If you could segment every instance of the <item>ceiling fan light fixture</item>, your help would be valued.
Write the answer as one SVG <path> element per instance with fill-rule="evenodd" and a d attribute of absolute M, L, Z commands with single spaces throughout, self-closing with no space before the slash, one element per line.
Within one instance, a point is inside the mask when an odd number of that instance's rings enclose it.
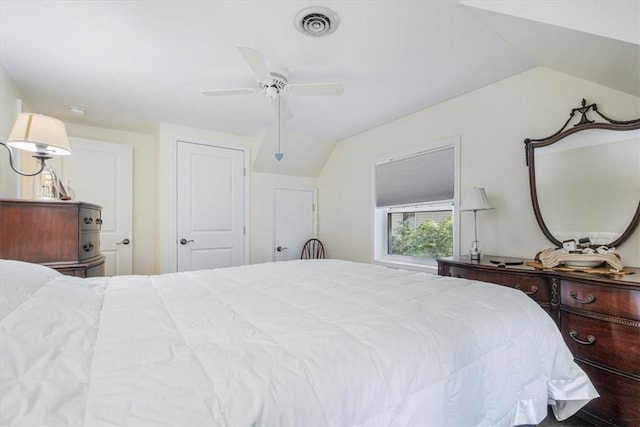
<path fill-rule="evenodd" d="M 330 9 L 322 6 L 312 6 L 301 9 L 295 16 L 294 23 L 297 29 L 303 34 L 314 37 L 326 36 L 334 32 L 337 28 L 339 24 L 339 17 L 337 13 Z"/>
<path fill-rule="evenodd" d="M 278 99 L 280 93 L 277 87 L 275 86 L 268 86 L 266 87 L 265 88 L 265 94 L 269 99 L 274 100 Z"/>
<path fill-rule="evenodd" d="M 286 89 L 288 81 L 286 76 L 283 74 L 272 72 L 271 74 L 272 80 L 264 82 L 259 82 L 265 94 L 269 99 L 274 100 L 278 98 L 280 94 Z"/>

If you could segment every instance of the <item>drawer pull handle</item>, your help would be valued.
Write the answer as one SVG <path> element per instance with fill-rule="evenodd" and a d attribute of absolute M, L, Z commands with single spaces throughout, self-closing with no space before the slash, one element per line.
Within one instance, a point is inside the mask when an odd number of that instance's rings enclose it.
<path fill-rule="evenodd" d="M 94 246 L 92 243 L 88 243 L 87 245 L 86 242 L 83 246 L 84 251 L 89 252 L 91 252 L 93 250 Z"/>
<path fill-rule="evenodd" d="M 591 294 L 591 293 L 587 295 L 587 299 L 586 300 L 582 300 L 577 297 L 577 292 L 575 291 L 571 291 L 569 295 L 575 301 L 581 304 L 589 304 L 595 302 L 596 298 L 595 295 Z"/>
<path fill-rule="evenodd" d="M 521 285 L 517 284 L 514 287 L 515 289 L 520 290 L 526 294 L 527 295 L 532 295 L 536 293 L 539 289 L 536 285 L 531 286 L 530 291 L 526 291 L 521 288 Z"/>
<path fill-rule="evenodd" d="M 95 220 L 96 224 L 101 225 L 103 222 L 104 221 L 100 218 L 98 218 Z"/>
<path fill-rule="evenodd" d="M 83 217 L 85 218 L 83 220 L 85 224 L 92 224 L 93 222 L 93 218 L 91 217 Z"/>
<path fill-rule="evenodd" d="M 578 335 L 577 331 L 573 330 L 572 329 L 569 333 L 570 337 L 576 342 L 582 345 L 591 345 L 595 343 L 596 341 L 596 337 L 592 335 L 588 335 L 587 337 L 587 341 L 582 340 L 577 337 Z"/>

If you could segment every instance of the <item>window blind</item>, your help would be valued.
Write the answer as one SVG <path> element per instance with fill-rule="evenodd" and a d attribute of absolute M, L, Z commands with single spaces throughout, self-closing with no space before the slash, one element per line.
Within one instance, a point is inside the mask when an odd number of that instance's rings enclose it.
<path fill-rule="evenodd" d="M 410 157 L 377 164 L 375 168 L 376 192 L 376 207 L 384 207 L 426 203 L 454 199 L 454 147 L 448 147 L 443 149 L 418 154 Z"/>

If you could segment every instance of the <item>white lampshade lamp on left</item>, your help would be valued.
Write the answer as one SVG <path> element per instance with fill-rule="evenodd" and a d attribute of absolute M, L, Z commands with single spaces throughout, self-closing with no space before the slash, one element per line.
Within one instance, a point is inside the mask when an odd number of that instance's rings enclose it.
<path fill-rule="evenodd" d="M 484 188 L 473 187 L 466 193 L 461 205 L 461 211 L 473 211 L 474 221 L 474 239 L 472 242 L 472 246 L 469 252 L 472 261 L 479 261 L 482 254 L 479 248 L 477 236 L 477 231 L 476 212 L 480 210 L 487 210 L 494 209 L 487 197 Z"/>
<path fill-rule="evenodd" d="M 0 144 L 6 147 L 9 152 L 9 164 L 13 171 L 23 176 L 33 176 L 43 173 L 41 181 L 40 190 L 36 196 L 38 198 L 59 198 L 64 190 L 54 171 L 45 164 L 45 160 L 49 159 L 54 155 L 71 155 L 71 149 L 65 126 L 62 121 L 45 115 L 32 113 L 20 113 L 15 122 L 6 144 L 1 142 Z M 40 162 L 38 171 L 31 173 L 25 173 L 18 170 L 14 164 L 12 151 L 10 147 L 35 153 L 31 155 Z"/>

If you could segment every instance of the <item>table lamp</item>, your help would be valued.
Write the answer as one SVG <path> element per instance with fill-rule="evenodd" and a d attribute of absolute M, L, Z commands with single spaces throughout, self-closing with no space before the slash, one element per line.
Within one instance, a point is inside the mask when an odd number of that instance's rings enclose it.
<path fill-rule="evenodd" d="M 488 210 L 493 209 L 486 195 L 484 188 L 473 187 L 464 196 L 461 206 L 461 211 L 473 211 L 474 225 L 474 239 L 472 242 L 472 246 L 469 252 L 472 261 L 479 261 L 482 254 L 478 246 L 477 231 L 476 212 L 480 210 Z"/>
<path fill-rule="evenodd" d="M 52 155 L 71 155 L 71 150 L 64 123 L 57 119 L 40 114 L 30 113 L 20 113 L 17 118 L 8 139 L 6 143 L 0 142 L 0 144 L 6 147 L 9 152 L 9 159 L 10 167 L 17 173 L 24 176 L 33 176 L 37 175 L 43 171 L 45 167 L 45 160 L 50 159 Z M 10 147 L 17 148 L 22 150 L 34 152 L 33 157 L 40 161 L 40 165 L 39 170 L 33 173 L 25 173 L 18 170 L 13 163 L 12 152 Z"/>

